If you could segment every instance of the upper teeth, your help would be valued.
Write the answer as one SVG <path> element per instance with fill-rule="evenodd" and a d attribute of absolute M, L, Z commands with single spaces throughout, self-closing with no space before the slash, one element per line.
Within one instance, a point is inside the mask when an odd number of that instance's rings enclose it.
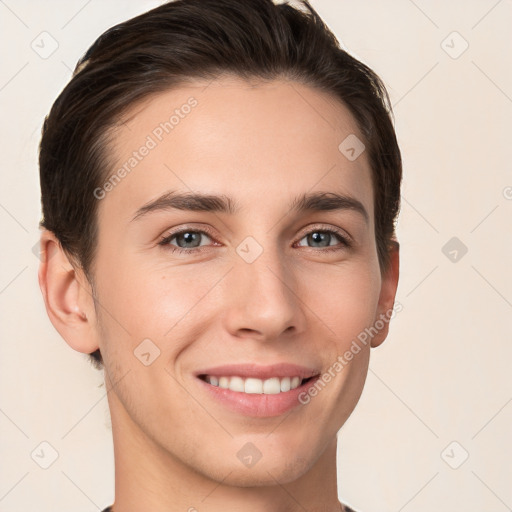
<path fill-rule="evenodd" d="M 236 376 L 223 376 L 219 377 L 213 376 L 206 376 L 205 380 L 212 385 L 238 392 L 242 392 L 256 394 L 277 394 L 281 392 L 286 392 L 299 386 L 303 380 L 299 377 L 286 377 L 282 378 L 274 377 L 264 380 L 256 378 L 243 378 Z"/>

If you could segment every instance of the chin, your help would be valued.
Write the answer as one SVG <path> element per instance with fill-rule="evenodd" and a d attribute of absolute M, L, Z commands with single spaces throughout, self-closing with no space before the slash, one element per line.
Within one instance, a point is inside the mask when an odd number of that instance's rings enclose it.
<path fill-rule="evenodd" d="M 261 467 L 245 468 L 233 468 L 228 477 L 222 479 L 222 483 L 236 487 L 260 487 L 275 486 L 277 481 L 280 484 L 287 484 L 300 478 L 308 470 L 311 465 L 302 461 L 296 464 L 287 462 L 280 465 L 267 467 L 263 465 Z"/>
<path fill-rule="evenodd" d="M 261 458 L 251 466 L 246 466 L 236 457 L 234 463 L 226 464 L 226 460 L 219 470 L 218 466 L 211 470 L 216 476 L 211 475 L 214 480 L 221 480 L 225 484 L 237 487 L 256 487 L 275 486 L 277 481 L 281 484 L 286 484 L 294 481 L 300 478 L 312 468 L 319 457 L 315 455 L 313 450 L 308 450 L 308 453 L 300 453 L 299 449 L 291 451 L 273 450 L 270 447 L 262 448 Z"/>

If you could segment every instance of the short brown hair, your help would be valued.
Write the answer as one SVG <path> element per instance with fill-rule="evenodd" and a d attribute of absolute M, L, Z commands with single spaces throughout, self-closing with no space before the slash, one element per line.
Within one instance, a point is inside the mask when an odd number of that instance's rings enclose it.
<path fill-rule="evenodd" d="M 80 266 L 91 283 L 98 228 L 97 211 L 98 201 L 93 193 L 105 180 L 111 169 L 108 149 L 109 133 L 124 112 L 137 101 L 195 79 L 212 79 L 228 74 L 244 78 L 276 79 L 287 78 L 329 93 L 346 105 L 358 123 L 371 164 L 375 211 L 375 235 L 381 273 L 390 267 L 389 249 L 395 237 L 395 222 L 399 211 L 402 170 L 401 156 L 391 118 L 391 105 L 384 84 L 372 70 L 342 49 L 334 35 L 306 0 L 302 0 L 299 9 L 287 4 L 276 5 L 270 0 L 177 0 L 165 4 L 111 28 L 101 35 L 79 61 L 72 78 L 57 98 L 44 122 L 39 156 L 43 219 L 39 225 L 53 232 L 69 256 Z M 89 355 L 97 368 L 103 366 L 100 350 Z"/>

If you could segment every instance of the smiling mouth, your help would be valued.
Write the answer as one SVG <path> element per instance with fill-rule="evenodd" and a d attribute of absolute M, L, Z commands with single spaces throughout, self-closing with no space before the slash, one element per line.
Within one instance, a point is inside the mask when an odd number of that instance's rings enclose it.
<path fill-rule="evenodd" d="M 303 378 L 298 376 L 288 377 L 271 377 L 266 379 L 252 378 L 245 378 L 238 376 L 217 376 L 202 374 L 197 377 L 210 385 L 223 389 L 227 389 L 244 394 L 261 394 L 274 395 L 288 392 L 305 384 L 316 377 Z"/>

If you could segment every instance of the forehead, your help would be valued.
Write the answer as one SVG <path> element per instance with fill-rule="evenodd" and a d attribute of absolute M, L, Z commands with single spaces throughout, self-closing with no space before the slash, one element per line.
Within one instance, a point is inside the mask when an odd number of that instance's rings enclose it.
<path fill-rule="evenodd" d="M 224 77 L 210 82 L 192 82 L 150 97 L 128 111 L 114 134 L 111 154 L 114 163 L 106 176 L 120 175 L 99 208 L 123 213 L 127 217 L 143 204 L 168 190 L 197 191 L 236 197 L 239 203 L 256 204 L 270 212 L 279 204 L 283 205 L 291 198 L 310 190 L 331 190 L 355 196 L 364 204 L 369 214 L 373 216 L 371 173 L 365 150 L 356 160 L 347 157 L 345 141 L 363 140 L 358 126 L 346 105 L 329 94 L 299 83 L 282 80 L 263 82 Z"/>

